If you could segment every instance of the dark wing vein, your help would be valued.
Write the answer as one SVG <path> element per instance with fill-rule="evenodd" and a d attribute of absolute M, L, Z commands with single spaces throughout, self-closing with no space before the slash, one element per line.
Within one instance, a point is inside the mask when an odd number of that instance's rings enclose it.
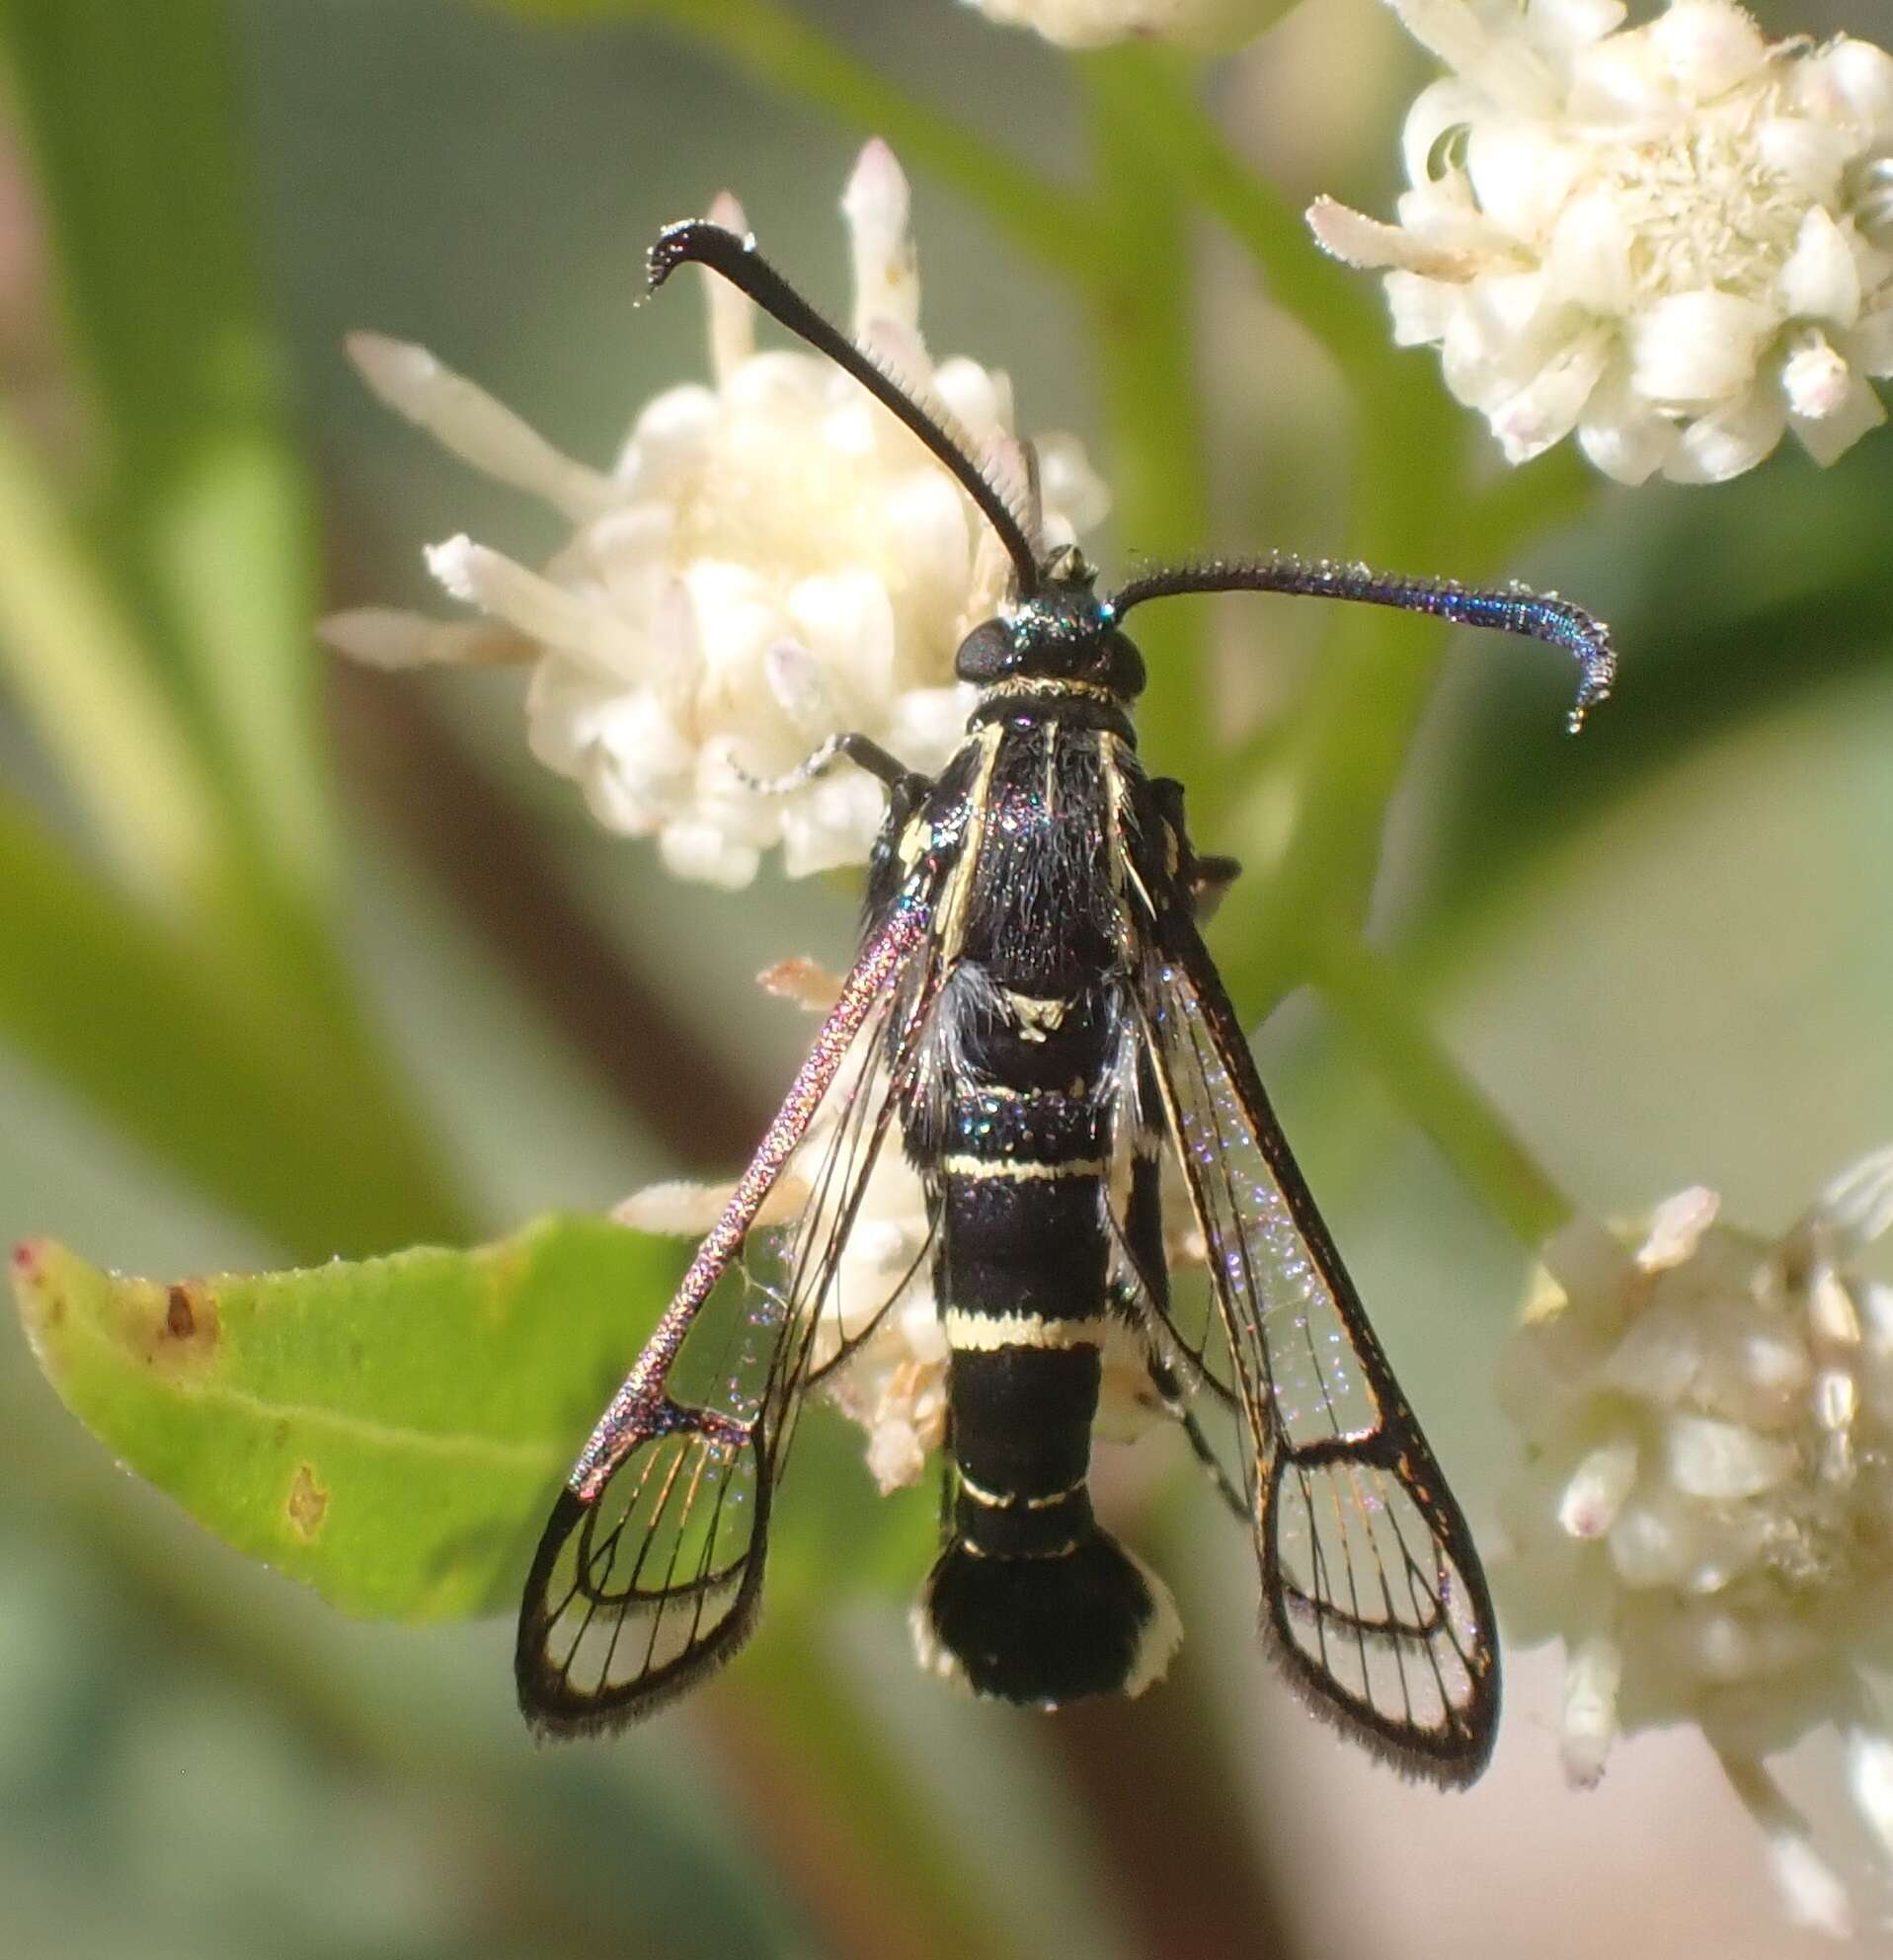
<path fill-rule="evenodd" d="M 1485 1764 L 1497 1726 L 1498 1663 L 1492 1609 L 1468 1530 L 1371 1330 L 1357 1295 L 1281 1134 L 1232 1012 L 1193 925 L 1170 915 L 1170 959 L 1153 959 L 1138 988 L 1145 1042 L 1155 1066 L 1164 1114 L 1208 1254 L 1207 1284 L 1151 1295 L 1160 1347 L 1182 1355 L 1181 1381 L 1211 1390 L 1195 1407 L 1223 1417 L 1229 1475 L 1248 1499 L 1262 1577 L 1265 1624 L 1313 1702 L 1401 1767 L 1445 1783 L 1469 1782 Z"/>

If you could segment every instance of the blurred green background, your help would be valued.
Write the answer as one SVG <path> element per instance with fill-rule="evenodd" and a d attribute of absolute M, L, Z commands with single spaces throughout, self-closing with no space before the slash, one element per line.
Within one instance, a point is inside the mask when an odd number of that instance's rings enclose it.
<path fill-rule="evenodd" d="M 807 1024 L 755 999 L 750 976 L 784 954 L 847 955 L 852 894 L 765 878 L 738 898 L 675 885 L 526 759 L 512 677 L 389 679 L 330 664 L 307 625 L 340 603 L 432 603 L 419 546 L 463 528 L 529 560 L 558 541 L 544 513 L 469 474 L 372 403 L 338 351 L 355 325 L 423 341 L 579 456 L 604 463 L 645 397 L 701 369 L 700 320 L 687 294 L 634 314 L 644 241 L 730 186 L 777 261 L 834 306 L 845 277 L 834 200 L 863 134 L 890 136 L 912 172 L 929 342 L 1010 369 L 1027 429 L 1075 428 L 1121 498 L 1105 563 L 1201 544 L 1369 549 L 1417 571 L 1531 575 L 1611 615 L 1625 659 L 1620 694 L 1578 744 L 1560 735 L 1566 676 L 1514 645 L 1455 640 L 1423 715 L 1430 642 L 1260 603 L 1188 622 L 1159 644 L 1147 747 L 1191 783 L 1202 843 L 1271 869 L 1295 813 L 1295 732 L 1346 707 L 1409 733 L 1370 920 L 1397 987 L 1580 1206 L 1612 1215 L 1703 1181 L 1757 1227 L 1783 1226 L 1836 1168 L 1893 1134 L 1892 435 L 1873 436 L 1825 474 L 1790 452 L 1725 490 L 1604 492 L 1554 456 L 1506 485 L 1421 353 L 1341 373 L 1287 315 L 1342 282 L 1372 322 L 1380 302 L 1275 222 L 1320 190 L 1385 208 L 1401 111 L 1427 70 L 1374 0 L 1309 0 L 1248 51 L 1197 77 L 1147 50 L 1078 64 L 943 0 L 486 8 L 440 0 L 4 0 L 0 41 L 11 86 L 0 156 L 0 1232 L 49 1234 L 121 1269 L 166 1277 L 501 1234 L 539 1210 L 600 1208 L 656 1174 L 733 1169 L 791 1067 Z M 755 1648 L 697 1698 L 612 1745 L 535 1752 L 512 1709 L 508 1623 L 423 1630 L 355 1624 L 214 1543 L 127 1477 L 60 1410 L 9 1319 L 0 1350 L 0 1952 L 10 1955 L 1384 1955 L 1792 1954 L 1748 1823 L 1696 1736 L 1631 1742 L 1596 1795 L 1568 1793 L 1555 1765 L 1556 1657 L 1511 1655 L 1511 1707 L 1493 1771 L 1460 1799 L 1407 1789 L 1312 1726 L 1259 1660 L 1249 1551 L 1168 1454 L 1141 1445 L 1117 1495 L 1185 1607 L 1179 1675 L 1146 1701 L 1042 1719 L 960 1701 L 912 1670 L 905 1626 L 925 1503 L 880 1530 L 852 1433 L 830 1417 L 787 1495 L 790 1570 Z M 1285 1121 L 1441 1455 L 1480 1525 L 1507 1457 L 1488 1384 L 1526 1255 L 1425 1138 L 1363 1041 L 1298 991 L 1260 1037 Z M 1025 178 L 980 172 L 1002 157 L 1119 198 L 1119 285 L 1080 292 Z M 1220 920 L 1217 946 L 1246 1011 L 1286 982 L 1266 903 Z M 1381 810 L 1368 791 L 1302 891 L 1367 889 Z M 1870 1901 L 1867 1847 L 1829 1801 L 1820 1739 L 1786 1772 Z M 1881 7 L 1762 8 L 1771 31 L 1875 30 Z M 626 1302 L 626 1360 L 654 1303 Z"/>

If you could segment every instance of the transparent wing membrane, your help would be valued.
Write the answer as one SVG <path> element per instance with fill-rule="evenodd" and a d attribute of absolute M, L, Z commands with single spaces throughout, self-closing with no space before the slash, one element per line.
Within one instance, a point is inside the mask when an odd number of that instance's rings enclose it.
<path fill-rule="evenodd" d="M 1457 1743 L 1471 1751 L 1479 1741 L 1474 1721 L 1491 1659 L 1491 1631 L 1482 1616 L 1482 1601 L 1466 1585 L 1451 1540 L 1411 1464 L 1382 1469 L 1358 1455 L 1322 1464 L 1284 1452 L 1269 1507 L 1276 1584 L 1271 1600 L 1277 1630 L 1324 1686 L 1379 1733 L 1423 1740 L 1430 1751 Z"/>
<path fill-rule="evenodd" d="M 811 1086 L 787 1136 L 781 1116 L 738 1194 L 587 1447 L 547 1525 L 525 1591 L 515 1662 L 521 1706 L 536 1728 L 562 1734 L 614 1725 L 641 1715 L 734 1653 L 751 1626 L 760 1592 L 770 1505 L 808 1387 L 865 1338 L 900 1288 L 879 1269 L 846 1259 L 846 1246 L 908 1078 L 931 995 L 922 920 L 870 986 L 855 983 L 880 947 L 870 947 L 819 1038 L 811 1065 L 830 1047 L 825 1080 Z M 753 1216 L 772 1193 L 779 1223 L 756 1225 Z"/>
<path fill-rule="evenodd" d="M 1154 1303 L 1158 1346 L 1183 1387 L 1203 1390 L 1191 1404 L 1199 1445 L 1245 1499 L 1255 1530 L 1268 1626 L 1316 1703 L 1404 1768 L 1446 1782 L 1467 1782 L 1485 1764 L 1496 1722 L 1498 1677 L 1492 1613 L 1466 1528 L 1378 1347 L 1353 1289 L 1276 1125 L 1242 1037 L 1200 945 L 1188 961 L 1154 963 L 1141 987 L 1145 1037 L 1208 1262 L 1203 1275 L 1180 1274 L 1172 1295 Z"/>
<path fill-rule="evenodd" d="M 767 1489 L 757 1440 L 717 1439 L 687 1421 L 673 1433 L 634 1447 L 593 1505 L 562 1491 L 528 1592 L 534 1612 L 530 1717 L 540 1728 L 562 1732 L 607 1724 L 634 1706 L 647 1706 L 687 1685 L 747 1632 L 757 1597 Z"/>

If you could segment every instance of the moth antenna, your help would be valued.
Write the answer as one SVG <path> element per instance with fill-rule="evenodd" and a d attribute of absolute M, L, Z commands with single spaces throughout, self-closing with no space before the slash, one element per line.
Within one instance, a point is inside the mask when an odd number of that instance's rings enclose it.
<path fill-rule="evenodd" d="M 1011 505 L 975 456 L 963 431 L 955 434 L 952 417 L 942 409 L 916 399 L 917 391 L 891 372 L 880 355 L 848 339 L 796 291 L 756 251 L 752 242 L 705 219 L 689 219 L 665 227 L 648 254 L 649 287 L 655 293 L 681 264 L 698 264 L 729 281 L 800 340 L 831 359 L 886 407 L 961 484 L 995 533 L 1013 564 L 1018 596 L 1028 598 L 1038 590 L 1040 576 L 1033 541 Z"/>
<path fill-rule="evenodd" d="M 963 457 L 969 459 L 1024 536 L 1036 559 L 1043 552 L 1042 521 L 1034 512 L 1016 438 L 1003 432 L 987 438 L 978 437 L 946 403 L 930 383 L 919 378 L 902 358 L 903 351 L 913 351 L 923 362 L 926 354 L 917 335 L 908 335 L 888 322 L 873 322 L 867 334 L 851 344 L 858 353 L 929 420 Z"/>
<path fill-rule="evenodd" d="M 1110 601 L 1119 616 L 1149 600 L 1182 594 L 1235 591 L 1281 592 L 1371 603 L 1533 638 L 1564 650 L 1579 662 L 1581 679 L 1567 726 L 1578 733 L 1591 709 L 1610 696 L 1616 677 L 1617 656 L 1608 624 L 1553 593 L 1538 593 L 1517 582 L 1503 588 L 1466 588 L 1456 582 L 1377 574 L 1365 565 L 1278 554 L 1252 561 L 1214 560 L 1151 572 L 1126 585 Z"/>

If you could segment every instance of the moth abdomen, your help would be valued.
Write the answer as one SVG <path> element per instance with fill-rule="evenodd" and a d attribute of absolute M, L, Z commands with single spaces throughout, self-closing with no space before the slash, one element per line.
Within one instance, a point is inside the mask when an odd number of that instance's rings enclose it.
<path fill-rule="evenodd" d="M 952 1532 L 925 1581 L 913 1621 L 922 1665 L 982 1695 L 1045 1708 L 1097 1694 L 1136 1694 L 1161 1677 L 1180 1639 L 1180 1622 L 1165 1585 L 1095 1521 L 1086 1479 L 1107 1324 L 1103 1316 L 980 1315 L 961 1310 L 948 1314 L 957 1486 Z"/>
<path fill-rule="evenodd" d="M 1030 894 L 1001 922 L 976 900 L 961 976 L 945 1008 L 953 1016 L 933 1137 L 940 1237 L 935 1279 L 947 1340 L 955 1497 L 949 1536 L 924 1584 L 913 1621 L 922 1664 L 981 1694 L 1043 1707 L 1102 1693 L 1135 1693 L 1161 1676 L 1181 1632 L 1166 1589 L 1094 1520 L 1087 1481 L 1105 1345 L 1123 1310 L 1112 1297 L 1105 1195 L 1114 1119 L 1110 1093 L 1122 1036 L 1109 951 L 1095 922 L 1105 913 L 1110 880 L 1090 851 L 1097 773 L 1072 767 L 1071 747 L 1095 748 L 1090 735 L 1007 731 L 994 773 L 1017 786 L 1004 851 L 1032 832 L 1067 840 L 1056 857 L 1068 904 L 1043 913 Z M 1089 802 L 1059 792 L 1082 776 Z M 1022 793 L 1034 781 L 1050 785 L 1037 803 Z"/>
<path fill-rule="evenodd" d="M 983 1695 L 1045 1708 L 1099 1694 L 1136 1694 L 1161 1677 L 1181 1633 L 1167 1587 L 1114 1538 L 1092 1523 L 1082 1536 L 1055 1555 L 1034 1557 L 983 1556 L 965 1536 L 953 1537 L 934 1563 L 915 1610 L 914 1638 L 923 1665 Z"/>

